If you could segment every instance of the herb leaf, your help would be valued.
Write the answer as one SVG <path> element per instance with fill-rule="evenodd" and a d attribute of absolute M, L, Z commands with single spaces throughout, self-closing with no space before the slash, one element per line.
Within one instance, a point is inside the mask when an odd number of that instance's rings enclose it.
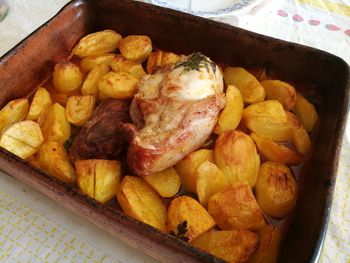
<path fill-rule="evenodd" d="M 208 59 L 208 58 L 199 52 L 197 52 L 192 54 L 188 61 L 183 62 L 177 65 L 176 65 L 175 69 L 176 68 L 183 66 L 184 68 L 183 74 L 191 70 L 195 70 L 200 71 L 200 68 L 204 66 L 208 73 L 210 73 L 210 70 L 209 65 L 215 74 L 216 70 L 216 64 Z"/>
<path fill-rule="evenodd" d="M 184 221 L 177 226 L 177 233 L 173 232 L 175 231 L 170 231 L 169 233 L 174 236 L 182 240 L 187 242 L 189 240 L 188 237 L 185 236 L 187 232 L 188 228 L 187 230 L 187 220 Z"/>

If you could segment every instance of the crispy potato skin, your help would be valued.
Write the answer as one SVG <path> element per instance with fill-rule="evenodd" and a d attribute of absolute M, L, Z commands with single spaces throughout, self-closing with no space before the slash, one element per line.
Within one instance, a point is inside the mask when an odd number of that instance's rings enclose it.
<path fill-rule="evenodd" d="M 180 56 L 170 52 L 160 51 L 155 51 L 150 54 L 147 61 L 147 72 L 148 74 L 152 74 L 159 70 L 160 69 L 173 65 L 180 60 Z"/>
<path fill-rule="evenodd" d="M 98 65 L 104 64 L 108 67 L 110 67 L 111 62 L 116 55 L 117 54 L 111 53 L 105 53 L 107 54 L 90 56 L 84 58 L 80 60 L 79 67 L 82 73 L 86 74 L 88 73 L 94 68 Z"/>
<path fill-rule="evenodd" d="M 96 100 L 94 95 L 85 95 L 83 96 L 71 96 L 67 99 L 66 110 L 66 116 L 68 121 L 76 126 L 82 126 L 91 116 L 95 107 L 95 104 Z"/>
<path fill-rule="evenodd" d="M 225 260 L 225 261 L 233 263 L 242 263 L 246 261 L 255 250 L 258 244 L 258 238 L 256 234 L 250 231 L 241 229 L 234 229 L 229 231 L 215 231 L 204 233 L 197 238 L 191 242 L 192 245 Z"/>
<path fill-rule="evenodd" d="M 238 228 L 240 229 L 257 230 L 266 224 L 262 213 L 255 198 L 249 185 L 245 182 L 237 182 L 218 192 L 209 199 L 208 206 L 208 213 L 212 216 L 219 227 L 223 230 L 230 230 Z"/>
<path fill-rule="evenodd" d="M 0 133 L 3 133 L 6 128 L 11 125 L 15 123 L 24 119 L 27 115 L 29 108 L 29 103 L 27 98 L 19 98 L 21 99 L 16 99 L 11 101 L 1 109 L 0 114 Z"/>
<path fill-rule="evenodd" d="M 93 95 L 97 96 L 99 94 L 99 90 L 98 86 L 99 82 L 103 76 L 105 76 L 110 70 L 109 66 L 105 65 L 107 64 L 102 63 L 94 67 L 88 74 L 85 79 L 81 88 L 81 91 L 82 95 Z"/>
<path fill-rule="evenodd" d="M 35 93 L 31 104 L 29 110 L 27 118 L 28 120 L 37 121 L 45 112 L 52 104 L 51 96 L 49 92 L 44 88 L 43 87 L 39 87 Z"/>
<path fill-rule="evenodd" d="M 55 65 L 53 74 L 53 78 L 52 80 L 55 88 L 59 91 L 65 93 L 75 92 L 75 91 L 79 90 L 81 84 L 83 80 L 83 77 L 78 66 L 71 62 L 67 61 L 63 61 Z"/>
<path fill-rule="evenodd" d="M 265 89 L 266 99 L 271 100 L 278 100 L 283 106 L 285 110 L 293 110 L 295 106 L 297 98 L 296 92 L 294 87 L 287 83 L 279 80 L 265 80 L 261 82 L 261 84 L 264 88 Z"/>
<path fill-rule="evenodd" d="M 114 59 L 113 59 L 111 63 L 111 67 L 114 72 L 126 72 L 138 79 L 139 79 L 147 74 L 146 73 L 143 68 L 141 64 L 130 60 L 125 59 L 124 57 L 120 55 L 116 55 Z"/>
<path fill-rule="evenodd" d="M 144 60 L 148 57 L 152 50 L 152 42 L 150 38 L 148 36 L 144 35 L 129 35 L 121 40 L 119 43 L 119 49 L 121 53 L 126 59 L 137 62 L 140 62 Z"/>
<path fill-rule="evenodd" d="M 297 97 L 294 112 L 299 118 L 302 124 L 305 128 L 307 132 L 311 132 L 314 128 L 316 124 L 318 119 L 318 115 L 314 105 L 311 103 L 304 97 L 299 93 L 297 91 Z"/>

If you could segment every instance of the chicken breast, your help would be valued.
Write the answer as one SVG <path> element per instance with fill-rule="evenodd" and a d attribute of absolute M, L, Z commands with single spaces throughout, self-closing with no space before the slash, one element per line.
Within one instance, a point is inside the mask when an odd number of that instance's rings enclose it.
<path fill-rule="evenodd" d="M 174 66 L 159 71 L 152 75 L 147 75 L 138 83 L 138 92 L 134 97 L 130 109 L 130 114 L 137 131 L 130 144 L 127 157 L 128 163 L 133 172 L 142 176 L 158 172 L 175 164 L 184 157 L 201 146 L 210 135 L 217 121 L 219 112 L 225 105 L 225 99 L 223 91 L 223 76 L 218 66 L 205 56 L 199 53 L 195 53 L 182 59 Z"/>

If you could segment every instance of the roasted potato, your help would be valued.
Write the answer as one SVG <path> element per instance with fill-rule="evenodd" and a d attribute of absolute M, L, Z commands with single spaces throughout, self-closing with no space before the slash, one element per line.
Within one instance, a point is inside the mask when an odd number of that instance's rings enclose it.
<path fill-rule="evenodd" d="M 255 253 L 251 256 L 247 262 L 250 263 L 276 263 L 279 249 L 279 247 L 282 237 L 281 231 L 277 228 L 271 225 L 267 225 L 262 228 L 258 231 L 259 242 L 258 247 Z"/>
<path fill-rule="evenodd" d="M 217 139 L 215 144 L 214 153 L 215 162 L 219 169 L 224 172 L 225 175 L 231 184 L 238 181 L 247 181 L 252 188 L 254 186 L 257 178 L 260 165 L 260 158 L 257 152 L 256 146 L 253 141 L 249 136 L 244 133 L 240 131 L 228 131 L 221 134 Z"/>
<path fill-rule="evenodd" d="M 144 180 L 153 187 L 153 189 L 157 191 L 160 196 L 166 198 L 172 197 L 177 194 L 180 188 L 181 184 L 181 180 L 178 174 L 174 168 L 170 167 L 162 171 L 152 174 L 143 177 Z"/>
<path fill-rule="evenodd" d="M 196 172 L 195 180 L 196 184 L 196 191 L 198 198 L 199 202 L 205 207 L 207 207 L 208 199 L 214 194 L 221 190 L 230 185 L 230 184 L 224 173 L 213 163 L 208 161 L 204 161 L 198 168 Z"/>
<path fill-rule="evenodd" d="M 86 95 L 84 96 L 71 96 L 67 99 L 66 112 L 66 116 L 68 121 L 76 126 L 82 126 L 91 116 L 95 107 L 95 104 L 96 100 L 94 95 Z"/>
<path fill-rule="evenodd" d="M 235 229 L 228 231 L 215 231 L 204 233 L 197 238 L 191 242 L 192 245 L 205 251 L 218 257 L 223 259 L 228 262 L 235 263 L 245 262 L 256 249 L 258 243 L 258 239 L 256 234 L 250 231 L 241 229 Z"/>
<path fill-rule="evenodd" d="M 124 212 L 126 214 L 136 219 L 152 226 L 166 233 L 167 207 L 162 201 L 160 197 L 152 187 L 147 183 L 138 177 L 132 176 L 125 176 L 122 181 L 117 197 L 119 204 Z"/>
<path fill-rule="evenodd" d="M 97 96 L 99 92 L 98 85 L 101 78 L 107 74 L 110 70 L 109 66 L 106 66 L 108 65 L 102 63 L 93 68 L 88 74 L 85 79 L 81 88 L 81 91 L 82 95 L 93 95 Z"/>
<path fill-rule="evenodd" d="M 43 115 L 52 104 L 52 102 L 50 94 L 45 88 L 41 87 L 39 87 L 34 95 L 32 102 L 30 106 L 27 118 L 29 120 L 37 121 L 41 115 Z"/>
<path fill-rule="evenodd" d="M 144 35 L 129 35 L 121 40 L 119 43 L 119 49 L 121 53 L 126 59 L 137 62 L 140 62 L 144 60 L 148 57 L 152 50 L 152 44 L 151 40 L 148 36 Z"/>
<path fill-rule="evenodd" d="M 232 230 L 236 228 L 252 230 L 257 230 L 265 225 L 265 220 L 256 200 L 248 183 L 244 182 L 235 182 L 230 186 L 218 192 L 209 199 L 208 206 L 208 213 L 212 216 L 219 227 L 223 230 Z"/>
<path fill-rule="evenodd" d="M 297 91 L 297 97 L 294 112 L 299 118 L 302 124 L 305 128 L 307 132 L 311 132 L 313 129 L 318 119 L 318 115 L 316 110 L 313 104 L 311 103 L 299 93 Z"/>
<path fill-rule="evenodd" d="M 3 134 L 0 141 L 0 146 L 18 156 L 23 159 L 25 159 L 31 156 L 37 152 L 44 140 L 42 133 L 38 124 L 32 121 L 27 120 L 25 121 L 17 122 L 10 126 Z"/>
<path fill-rule="evenodd" d="M 147 65 L 147 72 L 148 74 L 152 74 L 156 72 L 156 71 L 160 69 L 174 64 L 179 61 L 180 57 L 180 56 L 170 52 L 160 51 L 155 51 L 150 54 L 148 58 Z"/>
<path fill-rule="evenodd" d="M 119 55 L 118 55 L 112 60 L 111 65 L 111 67 L 113 71 L 118 72 L 126 72 L 138 79 L 139 79 L 145 75 L 146 75 L 146 73 L 143 68 L 141 64 L 142 63 L 137 63 L 133 61 L 125 59 L 123 56 Z"/>
<path fill-rule="evenodd" d="M 64 182 L 68 184 L 74 184 L 76 180 L 75 171 L 73 166 L 70 162 L 68 158 L 66 150 L 63 144 L 58 142 L 51 141 L 49 142 L 45 142 L 40 148 L 37 155 L 37 161 L 40 168 L 47 172 L 51 175 Z"/>
<path fill-rule="evenodd" d="M 291 139 L 293 143 L 293 144 L 298 152 L 303 155 L 307 155 L 309 152 L 311 148 L 311 140 L 309 135 L 304 127 L 296 116 L 290 112 L 287 112 L 287 114 L 292 133 Z"/>
<path fill-rule="evenodd" d="M 64 61 L 59 63 L 55 65 L 52 79 L 54 87 L 60 92 L 65 93 L 75 92 L 75 91 L 79 90 L 81 84 L 83 80 L 83 77 L 78 66 L 73 63 L 68 61 Z"/>
<path fill-rule="evenodd" d="M 206 161 L 214 162 L 214 159 L 213 150 L 201 149 L 190 154 L 180 161 L 175 165 L 175 168 L 177 172 L 180 176 L 182 183 L 186 190 L 193 193 L 196 193 L 196 173 L 199 166 Z"/>
<path fill-rule="evenodd" d="M 75 55 L 81 58 L 92 56 L 101 55 L 107 53 L 112 52 L 118 48 L 118 44 L 122 38 L 120 34 L 112 30 L 104 30 L 97 32 L 93 33 L 86 36 L 81 39 L 72 50 L 72 55 Z"/>
<path fill-rule="evenodd" d="M 227 85 L 233 85 L 237 87 L 240 91 L 242 95 L 243 101 L 248 104 L 250 104 L 264 101 L 265 97 L 265 91 L 263 87 L 257 79 L 250 73 L 243 68 L 237 67 L 227 67 L 224 72 L 224 80 Z"/>
<path fill-rule="evenodd" d="M 69 139 L 71 132 L 71 127 L 69 122 L 67 121 L 65 108 L 58 103 L 54 103 L 54 104 L 50 106 L 45 115 L 41 124 L 41 128 L 44 138 L 46 142 L 51 141 L 55 141 L 61 143 L 65 143 Z"/>
<path fill-rule="evenodd" d="M 292 136 L 292 131 L 287 114 L 286 114 L 281 103 L 275 100 L 269 100 L 259 103 L 253 104 L 249 106 L 243 110 L 243 122 L 246 127 L 252 131 L 260 135 L 268 138 L 272 140 L 277 142 L 286 141 L 290 140 Z"/>
<path fill-rule="evenodd" d="M 216 225 L 213 219 L 208 213 L 196 200 L 191 197 L 187 196 L 180 196 L 173 199 L 170 204 L 168 208 L 168 215 L 167 228 L 168 232 L 177 236 L 181 236 L 190 241 L 203 233 L 212 229 Z M 180 233 L 179 228 L 185 224 L 184 233 Z"/>
<path fill-rule="evenodd" d="M 16 99 L 11 101 L 5 106 L 1 109 L 0 114 L 0 133 L 3 133 L 6 128 L 16 122 L 23 120 L 27 115 L 29 107 L 29 103 L 27 98 L 22 98 L 20 99 Z"/>
<path fill-rule="evenodd" d="M 254 141 L 256 144 L 260 154 L 262 154 L 267 160 L 282 163 L 288 165 L 294 165 L 299 164 L 304 160 L 304 156 L 293 150 L 283 145 L 277 143 L 272 140 L 259 135 L 253 132 L 249 135 Z"/>
<path fill-rule="evenodd" d="M 257 200 L 260 207 L 264 213 L 272 217 L 282 218 L 286 216 L 293 208 L 296 202 L 297 192 L 297 185 L 295 180 L 289 168 L 282 164 L 275 162 L 268 161 L 262 164 L 259 172 L 259 176 L 255 187 L 256 195 Z"/>
<path fill-rule="evenodd" d="M 120 187 L 121 175 L 121 165 L 119 161 L 115 160 L 89 159 L 91 160 L 80 160 L 75 163 L 76 167 L 77 184 L 82 192 L 102 203 L 105 203 L 111 200 L 118 192 Z"/>
<path fill-rule="evenodd" d="M 295 88 L 289 84 L 285 82 L 278 80 L 265 80 L 261 82 L 261 85 L 265 88 L 266 99 L 269 100 L 276 100 L 280 102 L 283 106 L 285 110 L 290 110 L 294 109 L 296 102 L 297 97 L 296 94 Z"/>
<path fill-rule="evenodd" d="M 235 86 L 231 85 L 230 84 L 227 88 L 226 93 L 226 99 L 227 103 L 226 106 L 220 114 L 219 117 L 214 133 L 219 134 L 226 131 L 230 130 L 234 130 L 239 124 L 241 120 L 243 111 L 244 105 L 241 93 L 240 92 Z"/>
<path fill-rule="evenodd" d="M 98 65 L 103 64 L 104 64 L 109 67 L 111 63 L 111 62 L 116 55 L 113 53 L 108 53 L 101 55 L 89 56 L 82 59 L 81 60 L 79 65 L 81 72 L 83 72 L 85 74 L 89 72 L 95 67 Z"/>
<path fill-rule="evenodd" d="M 128 73 L 124 72 L 110 72 L 102 77 L 100 81 L 98 86 L 100 92 L 110 98 L 119 99 L 127 99 L 131 98 L 135 95 L 136 91 L 136 84 L 138 83 L 138 79 L 134 77 Z"/>

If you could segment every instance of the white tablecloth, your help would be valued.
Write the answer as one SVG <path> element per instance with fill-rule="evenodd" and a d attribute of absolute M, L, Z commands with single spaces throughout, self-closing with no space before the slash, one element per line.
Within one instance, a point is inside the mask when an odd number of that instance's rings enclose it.
<path fill-rule="evenodd" d="M 156 262 L 142 253 L 131 248 L 72 213 L 66 210 L 44 196 L 38 193 L 21 183 L 5 175 L 0 174 L 0 262 L 141 262 Z M 332 0 L 296 0 L 265 0 L 244 14 L 215 18 L 219 21 L 232 24 L 246 29 L 286 40 L 316 47 L 338 55 L 350 63 L 350 1 Z M 335 193 L 331 217 L 321 260 L 322 263 L 331 262 L 350 263 L 350 177 L 349 173 L 350 163 L 350 129 L 347 129 L 341 153 L 339 171 L 335 189 Z M 0 22 L 0 56 L 2 55 L 39 26 L 54 15 L 69 0 L 10 0 L 10 12 L 4 21 Z"/>

